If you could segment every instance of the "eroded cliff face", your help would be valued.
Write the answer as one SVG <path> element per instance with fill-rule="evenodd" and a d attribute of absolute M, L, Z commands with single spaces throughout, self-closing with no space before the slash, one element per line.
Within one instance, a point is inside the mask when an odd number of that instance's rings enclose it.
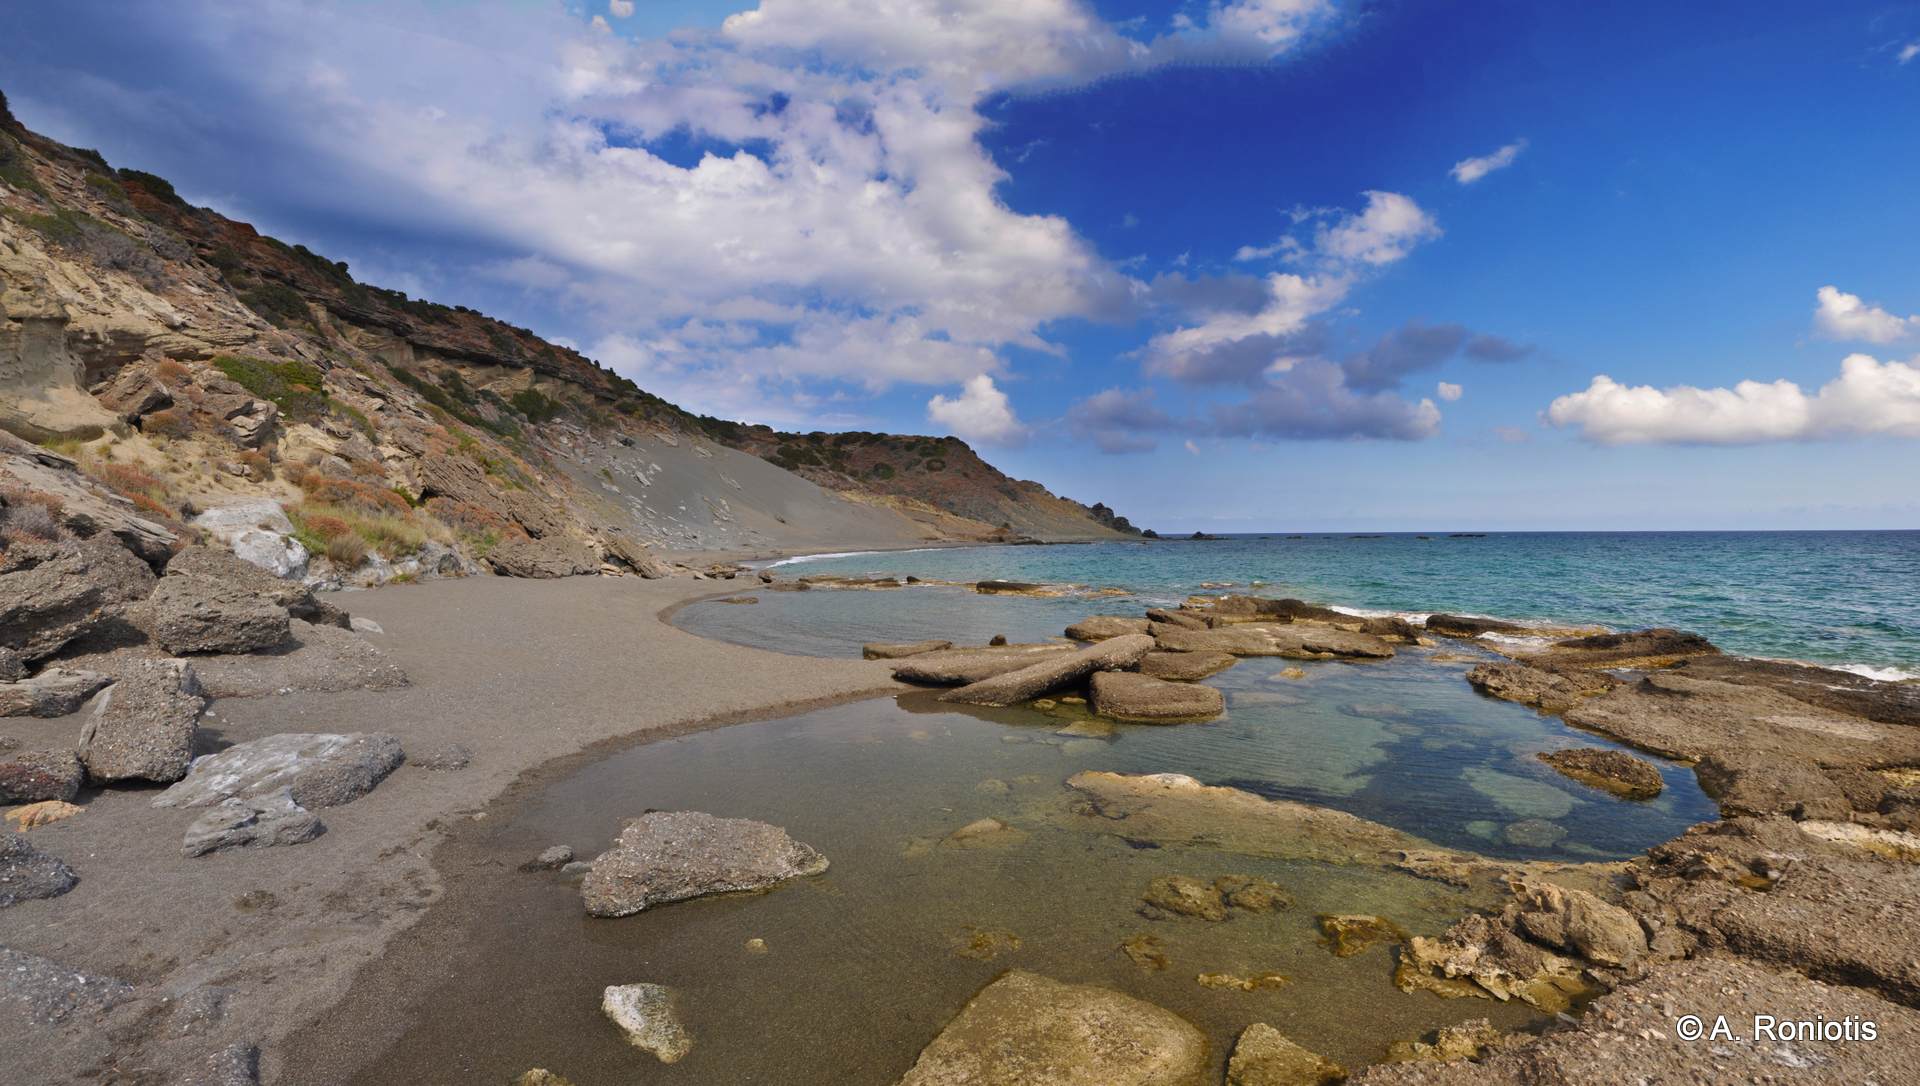
<path fill-rule="evenodd" d="M 902 435 L 800 437 L 688 414 L 577 353 L 465 308 L 442 306 L 354 281 L 345 266 L 178 199 L 166 182 L 36 136 L 0 111 L 0 428 L 72 460 L 72 470 L 112 487 L 163 532 L 188 540 L 204 511 L 263 499 L 283 506 L 314 561 L 308 576 L 351 583 L 483 568 L 534 576 L 645 570 L 667 554 L 768 551 L 934 541 L 1124 537 L 1096 512 L 998 472 L 957 441 Z M 834 451 L 825 461 L 793 456 L 786 438 Z M 0 486 L 32 490 L 36 484 L 13 471 Z"/>

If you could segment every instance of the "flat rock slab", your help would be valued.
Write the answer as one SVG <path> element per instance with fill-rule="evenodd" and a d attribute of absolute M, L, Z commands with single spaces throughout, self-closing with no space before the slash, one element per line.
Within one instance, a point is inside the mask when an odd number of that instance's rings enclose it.
<path fill-rule="evenodd" d="M 1576 748 L 1568 750 L 1540 753 L 1536 757 L 1571 779 L 1632 799 L 1649 799 L 1657 796 L 1664 790 L 1664 780 L 1658 769 L 1650 763 L 1620 751 L 1597 748 Z"/>
<path fill-rule="evenodd" d="M 1786 814 L 1803 819 L 1849 821 L 1852 809 L 1844 790 L 1811 763 L 1798 758 L 1768 752 L 1717 751 L 1704 757 L 1695 767 L 1696 778 L 1707 795 L 1715 800 L 1724 816 Z"/>
<path fill-rule="evenodd" d="M 1132 672 L 1096 672 L 1090 680 L 1092 709 L 1099 715 L 1124 722 L 1151 723 L 1171 723 L 1211 719 L 1224 711 L 1223 694 L 1215 688 L 1195 683 L 1172 682 Z"/>
<path fill-rule="evenodd" d="M 828 860 L 777 827 L 744 819 L 728 819 L 697 812 L 660 812 L 625 821 L 615 848 L 598 856 L 581 887 L 588 914 L 605 917 L 627 916 L 653 906 L 711 894 L 763 890 L 793 878 L 818 874 L 828 868 Z"/>
<path fill-rule="evenodd" d="M 943 650 L 913 656 L 893 669 L 893 677 L 900 681 L 928 685 L 966 685 L 1032 666 L 1036 661 L 1054 658 L 1076 651 L 1074 646 L 1061 644 L 1016 645 L 982 648 Z"/>
<path fill-rule="evenodd" d="M 21 1004 L 30 1020 L 43 1027 L 75 1026 L 89 1024 L 94 1017 L 133 997 L 132 987 L 112 976 L 79 970 L 48 959 L 0 946 L 0 997 Z"/>
<path fill-rule="evenodd" d="M 113 681 L 110 676 L 98 672 L 49 667 L 35 677 L 0 684 L 0 717 L 26 716 L 48 718 L 63 716 L 77 711 L 85 700 Z"/>
<path fill-rule="evenodd" d="M 1920 764 L 1920 730 L 1885 724 L 1811 705 L 1764 687 L 1735 685 L 1662 671 L 1565 712 L 1566 722 L 1661 756 L 1691 762 L 1719 749 L 1788 755 L 1825 767 Z"/>
<path fill-rule="evenodd" d="M 1674 674 L 1751 686 L 1764 686 L 1799 700 L 1825 709 L 1857 715 L 1876 722 L 1920 726 L 1920 683 L 1880 681 L 1848 672 L 1785 661 L 1753 659 L 1726 655 L 1707 655 L 1685 659 L 1674 666 Z"/>
<path fill-rule="evenodd" d="M 73 801 L 86 773 L 72 750 L 53 751 L 34 751 L 0 754 L 0 804 L 37 802 L 46 800 Z"/>
<path fill-rule="evenodd" d="M 1226 1086 L 1320 1086 L 1347 1078 L 1346 1070 L 1297 1044 L 1266 1023 L 1253 1023 L 1242 1032 L 1235 1046 L 1227 1071 Z"/>
<path fill-rule="evenodd" d="M 183 840 L 182 855 L 189 858 L 230 849 L 271 847 L 304 843 L 316 838 L 325 830 L 319 819 L 298 805 L 285 790 L 269 796 L 227 800 L 189 825 Z"/>
<path fill-rule="evenodd" d="M 1343 812 L 1281 800 L 1271 801 L 1242 790 L 1207 785 L 1181 774 L 1128 775 L 1093 771 L 1078 773 L 1065 783 L 1080 795 L 1068 811 L 1075 828 L 1152 842 L 1198 845 L 1242 854 L 1347 864 L 1393 865 L 1405 850 L 1433 850 L 1433 845 L 1399 831 Z"/>
<path fill-rule="evenodd" d="M 1060 688 L 1077 684 L 1097 672 L 1133 667 L 1154 647 L 1155 639 L 1145 634 L 1129 634 L 1108 639 L 1080 651 L 976 682 L 940 696 L 941 701 L 1006 707 L 1028 701 Z"/>
<path fill-rule="evenodd" d="M 1142 1000 L 1106 988 L 1062 983 L 1014 969 L 983 989 L 925 1050 L 898 1086 L 980 1086 L 1017 1083 L 1021 1086 L 1199 1086 L 1209 1068 L 1206 1035 L 1182 1017 Z"/>
<path fill-rule="evenodd" d="M 1198 630 L 1167 628 L 1156 632 L 1159 649 L 1177 652 L 1224 652 L 1239 656 L 1275 656 L 1309 659 L 1338 657 L 1389 658 L 1396 653 L 1388 642 L 1369 634 L 1332 628 L 1289 624 L 1284 626 L 1240 625 L 1220 629 Z"/>
<path fill-rule="evenodd" d="M 1424 624 L 1426 630 L 1449 636 L 1463 638 L 1476 638 L 1485 633 L 1491 632 L 1522 635 L 1537 632 L 1516 624 L 1490 618 L 1441 613 L 1429 615 Z"/>
<path fill-rule="evenodd" d="M 1793 969 L 1827 982 L 1871 989 L 1912 1008 L 1920 1005 L 1920 864 L 1884 859 L 1861 850 L 1859 859 L 1803 855 L 1800 862 L 1791 864 L 1767 892 L 1742 891 L 1713 913 L 1711 923 L 1735 952 L 1778 968 Z"/>
<path fill-rule="evenodd" d="M 1556 665 L 1586 668 L 1637 668 L 1665 666 L 1685 657 L 1719 654 L 1721 650 L 1702 637 L 1669 628 L 1656 628 L 1626 633 L 1604 634 L 1556 642 L 1542 657 Z"/>
<path fill-rule="evenodd" d="M 155 807 L 203 807 L 222 803 L 229 799 L 263 796 L 285 789 L 300 807 L 310 810 L 342 805 L 367 794 L 406 759 L 397 736 L 379 733 L 321 734 L 287 733 L 244 742 L 194 760 L 186 778 L 173 785 L 153 801 Z"/>
<path fill-rule="evenodd" d="M 912 643 L 867 643 L 863 645 L 863 659 L 895 659 L 911 657 L 931 652 L 953 649 L 953 642 L 941 640 L 930 640 Z"/>
<path fill-rule="evenodd" d="M 1093 616 L 1067 627 L 1064 632 L 1067 638 L 1077 641 L 1098 641 L 1131 634 L 1146 634 L 1150 625 L 1149 619 L 1118 616 Z"/>
<path fill-rule="evenodd" d="M 1381 1064 L 1361 1070 L 1347 1080 L 1350 1086 L 1535 1086 L 1542 1083 L 1588 1086 L 1621 1083 L 1891 1083 L 1911 1081 L 1920 1044 L 1920 1014 L 1855 989 L 1830 986 L 1789 973 L 1779 974 L 1736 960 L 1694 960 L 1656 965 L 1646 978 L 1596 1000 L 1574 1027 L 1508 1048 L 1476 1062 Z M 1753 1036 L 1755 1015 L 1820 1022 L 1874 1021 L 1878 1037 L 1873 1041 L 1785 1041 Z M 1723 1014 L 1736 1039 L 1682 1041 L 1675 1036 L 1676 1018 L 1686 1014 L 1699 1015 L 1708 1031 Z"/>
<path fill-rule="evenodd" d="M 72 889 L 78 880 L 67 864 L 59 858 L 42 851 L 18 834 L 0 834 L 0 909 L 23 901 L 56 897 Z"/>
<path fill-rule="evenodd" d="M 196 657 L 195 666 L 205 693 L 216 698 L 262 697 L 301 692 L 330 693 L 353 689 L 380 690 L 399 689 L 410 685 L 410 678 L 402 668 L 352 630 L 294 619 L 290 624 L 291 636 L 284 645 L 255 654 Z"/>
<path fill-rule="evenodd" d="M 100 782 L 140 778 L 166 784 L 184 778 L 191 761 L 191 749 L 199 715 L 206 704 L 193 665 L 182 659 L 141 660 L 125 669 L 120 680 L 106 690 L 82 731 L 77 753 L 90 778 Z"/>
<path fill-rule="evenodd" d="M 1138 674 L 1168 681 L 1193 682 L 1225 670 L 1238 662 L 1238 658 L 1229 653 L 1208 651 L 1190 652 L 1173 652 L 1155 651 L 1147 654 L 1137 666 Z"/>
<path fill-rule="evenodd" d="M 603 992 L 602 1009 L 622 1030 L 630 1044 L 653 1054 L 663 1063 L 672 1064 L 683 1058 L 692 1048 L 693 1040 L 673 1012 L 670 988 L 655 984 L 640 983 L 606 987 Z"/>
<path fill-rule="evenodd" d="M 560 536 L 541 539 L 514 537 L 504 541 L 488 553 L 487 561 L 499 575 L 541 579 L 598 574 L 600 561 L 588 547 Z"/>
<path fill-rule="evenodd" d="M 1619 685 L 1619 681 L 1599 671 L 1576 671 L 1572 674 L 1562 674 L 1523 664 L 1503 661 L 1480 664 L 1465 674 L 1466 681 L 1482 693 L 1550 712 L 1559 712 L 1591 697 L 1598 696 Z"/>
<path fill-rule="evenodd" d="M 129 613 L 129 620 L 170 653 L 247 653 L 280 645 L 289 636 L 289 611 L 269 597 L 233 581 L 201 574 L 185 574 L 163 577 L 148 598 Z"/>

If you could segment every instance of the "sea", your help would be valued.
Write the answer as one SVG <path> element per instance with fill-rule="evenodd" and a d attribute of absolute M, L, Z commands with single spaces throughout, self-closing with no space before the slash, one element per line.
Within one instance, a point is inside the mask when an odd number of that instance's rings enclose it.
<path fill-rule="evenodd" d="M 923 690 L 636 744 L 548 786 L 496 832 L 492 848 L 529 855 L 558 842 L 591 859 L 637 814 L 689 809 L 777 824 L 830 859 L 828 872 L 762 894 L 693 900 L 610 921 L 582 916 L 577 873 L 490 877 L 448 899 L 468 927 L 465 950 L 393 1049 L 356 1081 L 505 1081 L 540 1066 L 580 1083 L 891 1085 L 976 993 L 1009 968 L 1121 991 L 1178 1013 L 1207 1033 L 1217 1082 L 1239 1033 L 1259 1021 L 1349 1069 L 1383 1060 L 1393 1041 L 1431 1040 L 1436 1029 L 1485 1016 L 1501 1031 L 1540 1032 L 1558 1021 L 1547 1009 L 1397 988 L 1398 946 L 1390 942 L 1346 958 L 1331 952 L 1322 917 L 1372 914 L 1406 935 L 1438 935 L 1467 912 L 1498 907 L 1494 889 L 1453 886 L 1387 868 L 1320 863 L 1208 838 L 1137 840 L 1079 807 L 1071 780 L 1079 772 L 1164 773 L 1356 814 L 1450 849 L 1503 859 L 1579 865 L 1627 860 L 1719 814 L 1688 767 L 1648 755 L 1667 785 L 1659 798 L 1630 801 L 1562 777 L 1535 755 L 1572 746 L 1624 749 L 1549 715 L 1475 692 L 1464 673 L 1497 654 L 1498 641 L 1438 638 L 1379 661 L 1247 659 L 1204 681 L 1223 691 L 1226 713 L 1206 723 L 1102 726 L 1074 703 L 992 709 L 952 705 Z M 1364 615 L 1479 614 L 1537 627 L 1625 630 L 1666 625 L 1704 635 L 1728 652 L 1807 661 L 1901 682 L 1920 672 L 1920 532 L 1273 535 L 1137 543 L 904 550 L 807 556 L 771 564 L 782 580 L 817 574 L 917 578 L 901 587 L 772 591 L 742 575 L 669 619 L 699 636 L 798 655 L 858 658 L 863 641 L 1058 640 L 1073 621 L 1233 593 L 1299 598 Z M 1143 909 L 1145 888 L 1168 875 L 1263 877 L 1288 889 L 1293 908 L 1212 923 Z M 598 1006 L 605 985 L 664 984 L 694 1047 L 670 1066 L 628 1045 Z M 953 848 L 955 831 L 986 817 L 1009 827 L 995 848 Z M 1045 584 L 1053 596 L 982 595 L 971 585 L 991 578 Z M 1284 977 L 1253 991 L 1207 983 L 1222 974 Z"/>

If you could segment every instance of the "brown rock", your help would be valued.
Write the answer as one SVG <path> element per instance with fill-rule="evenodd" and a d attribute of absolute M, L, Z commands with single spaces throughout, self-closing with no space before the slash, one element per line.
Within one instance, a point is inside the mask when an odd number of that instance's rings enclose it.
<path fill-rule="evenodd" d="M 1284 887 L 1263 878 L 1229 875 L 1215 879 L 1215 885 L 1229 907 L 1257 914 L 1272 914 L 1289 908 L 1294 904 L 1292 896 Z"/>
<path fill-rule="evenodd" d="M 1224 896 L 1216 886 L 1191 877 L 1174 875 L 1153 879 L 1142 894 L 1142 898 L 1148 905 L 1166 912 L 1215 922 L 1227 920 L 1228 914 Z"/>
<path fill-rule="evenodd" d="M 1531 632 L 1526 628 L 1512 623 L 1488 618 L 1461 616 L 1442 613 L 1430 615 L 1423 624 L 1427 630 L 1449 636 L 1463 638 L 1475 638 L 1485 633 L 1492 632 L 1512 634 L 1525 634 Z"/>
<path fill-rule="evenodd" d="M 913 643 L 866 643 L 863 647 L 863 659 L 894 659 L 910 657 L 930 652 L 953 649 L 953 642 L 941 640 L 931 640 Z"/>
<path fill-rule="evenodd" d="M 1139 674 L 1162 680 L 1192 682 L 1223 671 L 1237 663 L 1237 657 L 1225 652 L 1169 652 L 1155 651 L 1147 654 L 1138 665 Z"/>
<path fill-rule="evenodd" d="M 1227 1069 L 1226 1086 L 1321 1086 L 1347 1078 L 1347 1070 L 1298 1045 L 1265 1023 L 1254 1023 L 1243 1030 L 1236 1044 Z"/>
<path fill-rule="evenodd" d="M 232 581 L 202 574 L 189 573 L 164 577 L 146 601 L 130 612 L 130 621 L 170 653 L 246 653 L 282 645 L 290 635 L 288 610 L 263 594 Z"/>
<path fill-rule="evenodd" d="M 191 761 L 192 742 L 200 713 L 205 705 L 192 663 L 182 659 L 145 660 L 127 667 L 119 681 L 108 688 L 82 732 L 77 753 L 92 780 L 106 782 L 135 778 L 169 784 L 185 776 Z"/>
<path fill-rule="evenodd" d="M 27 803 L 49 800 L 72 801 L 76 796 L 85 772 L 71 750 L 8 753 L 0 756 L 0 804 Z"/>
<path fill-rule="evenodd" d="M 930 685 L 966 685 L 1026 668 L 1041 660 L 1062 657 L 1077 650 L 1071 645 L 1046 644 L 1009 646 L 993 648 L 940 650 L 914 656 L 894 668 L 892 673 L 895 680 Z"/>
<path fill-rule="evenodd" d="M 1665 666 L 1685 657 L 1718 654 L 1720 650 L 1702 637 L 1669 628 L 1656 628 L 1642 631 L 1598 635 L 1555 642 L 1544 656 L 1561 666 L 1583 667 L 1637 668 Z"/>
<path fill-rule="evenodd" d="M 1000 706 L 1012 705 L 1031 700 L 1059 688 L 1079 683 L 1095 672 L 1134 666 L 1152 648 L 1155 640 L 1144 634 L 1133 634 L 1112 638 L 1071 654 L 1041 662 L 1022 669 L 979 681 L 940 696 L 941 701 Z"/>
<path fill-rule="evenodd" d="M 1702 789 L 1720 805 L 1723 816 L 1785 814 L 1801 819 L 1848 820 L 1852 808 L 1843 791 L 1812 763 L 1789 756 L 1766 752 L 1718 752 L 1707 755 L 1694 768 Z"/>
<path fill-rule="evenodd" d="M 1658 796 L 1664 788 L 1664 780 L 1658 769 L 1646 761 L 1619 751 L 1596 748 L 1578 748 L 1537 754 L 1538 758 L 1569 778 L 1632 799 L 1648 799 Z"/>
<path fill-rule="evenodd" d="M 898 1086 L 979 1086 L 1018 1083 L 1022 1086 L 1199 1086 L 1208 1070 L 1206 1035 L 1179 1016 L 1138 999 L 1098 986 L 1065 984 L 1013 969 L 986 986 L 922 1053 Z"/>
<path fill-rule="evenodd" d="M 1588 698 L 1597 696 L 1618 685 L 1619 681 L 1604 673 L 1575 671 L 1571 674 L 1560 674 L 1519 663 L 1507 662 L 1490 662 L 1471 668 L 1464 678 L 1483 693 L 1551 712 L 1559 712 Z"/>
<path fill-rule="evenodd" d="M 980 849 L 1020 843 L 1026 839 L 1026 833 L 1013 827 L 1003 820 L 991 817 L 985 817 L 969 823 L 954 831 L 941 841 L 941 847 L 959 849 Z"/>
<path fill-rule="evenodd" d="M 1133 672 L 1097 672 L 1090 679 L 1092 709 L 1099 715 L 1126 722 L 1147 723 L 1170 723 L 1210 719 L 1224 711 L 1224 698 L 1219 690 L 1199 684 L 1170 682 Z"/>
<path fill-rule="evenodd" d="M 1920 683 L 1882 681 L 1843 671 L 1785 661 L 1753 659 L 1726 655 L 1702 655 L 1683 660 L 1674 665 L 1675 674 L 1747 686 L 1763 686 L 1805 703 L 1829 710 L 1860 716 L 1875 722 L 1920 726 Z"/>
<path fill-rule="evenodd" d="M 1406 934 L 1399 926 L 1384 918 L 1368 914 L 1326 914 L 1319 917 L 1324 936 L 1322 941 L 1338 957 L 1344 958 L 1353 956 L 1384 942 L 1398 942 L 1406 939 Z"/>
<path fill-rule="evenodd" d="M 1485 1017 L 1438 1029 L 1431 1044 L 1416 1042 L 1396 1042 L 1388 1047 L 1387 1062 L 1433 1061 L 1446 1062 L 1478 1059 L 1504 1046 L 1505 1038 Z"/>
<path fill-rule="evenodd" d="M 1359 631 L 1385 640 L 1413 644 L 1418 643 L 1418 634 L 1405 619 L 1394 616 L 1379 616 L 1365 619 L 1360 625 Z"/>
<path fill-rule="evenodd" d="M 581 887 L 588 914 L 605 917 L 626 916 L 656 905 L 710 894 L 762 890 L 792 878 L 818 874 L 827 869 L 828 860 L 776 827 L 743 819 L 727 819 L 696 812 L 660 813 L 625 821 L 616 847 L 598 857 Z"/>
<path fill-rule="evenodd" d="M 1090 617 L 1067 627 L 1064 633 L 1067 638 L 1078 641 L 1100 641 L 1131 634 L 1146 634 L 1150 625 L 1149 620 L 1107 615 Z"/>
<path fill-rule="evenodd" d="M 1378 637 L 1358 632 L 1329 628 L 1290 625 L 1277 627 L 1261 625 L 1241 625 L 1218 629 L 1202 630 L 1168 629 L 1155 633 L 1159 649 L 1178 652 L 1214 651 L 1241 656 L 1277 656 L 1308 659 L 1341 657 L 1388 658 L 1394 655 L 1392 647 Z"/>
<path fill-rule="evenodd" d="M 599 572 L 600 561 L 589 548 L 570 539 L 557 536 L 541 539 L 514 537 L 503 541 L 487 554 L 487 561 L 499 575 L 539 579 L 549 579 L 578 575 L 593 575 Z"/>
<path fill-rule="evenodd" d="M 1202 617 L 1192 612 L 1184 610 L 1151 609 L 1145 613 L 1150 623 L 1163 623 L 1176 628 L 1193 629 L 1205 629 L 1209 627 Z"/>

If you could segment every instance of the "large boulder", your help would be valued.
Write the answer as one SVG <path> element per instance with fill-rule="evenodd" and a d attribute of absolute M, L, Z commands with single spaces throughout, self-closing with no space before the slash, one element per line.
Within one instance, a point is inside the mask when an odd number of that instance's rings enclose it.
<path fill-rule="evenodd" d="M 1132 672 L 1097 672 L 1090 679 L 1091 705 L 1096 714 L 1121 721 L 1144 723 L 1169 723 L 1210 719 L 1224 711 L 1223 694 L 1215 688 L 1196 683 L 1172 682 Z"/>
<path fill-rule="evenodd" d="M 1174 681 L 1193 682 L 1225 670 L 1239 661 L 1230 653 L 1205 651 L 1191 652 L 1175 652 L 1155 651 L 1147 654 L 1137 666 L 1138 673 L 1153 678 Z"/>
<path fill-rule="evenodd" d="M 144 562 L 157 566 L 164 564 L 178 540 L 174 533 L 157 522 L 136 515 L 132 502 L 114 490 L 80 471 L 75 460 L 17 439 L 0 425 L 0 476 L 7 476 L 23 488 L 57 497 L 63 505 L 58 518 L 62 527 L 83 539 L 116 542 Z"/>
<path fill-rule="evenodd" d="M 900 659 L 953 648 L 952 642 L 941 640 L 928 640 L 914 643 L 867 643 L 863 645 L 863 659 Z"/>
<path fill-rule="evenodd" d="M 1096 672 L 1133 667 L 1155 646 L 1154 638 L 1144 634 L 1128 634 L 1102 641 L 1080 651 L 976 682 L 939 696 L 941 701 L 998 706 L 1011 705 L 1034 699 L 1059 688 L 1080 683 Z"/>
<path fill-rule="evenodd" d="M 286 790 L 274 794 L 244 799 L 228 799 L 190 824 L 183 839 L 182 855 L 191 858 L 217 851 L 242 848 L 252 849 L 304 843 L 317 838 L 325 830 L 320 820 L 295 802 Z"/>
<path fill-rule="evenodd" d="M 555 535 L 542 539 L 516 537 L 505 540 L 488 553 L 487 560 L 497 574 L 508 576 L 539 579 L 550 579 L 578 575 L 590 575 L 599 573 L 600 562 L 590 548 L 562 536 Z"/>
<path fill-rule="evenodd" d="M 766 889 L 792 878 L 817 874 L 827 869 L 828 860 L 774 826 L 743 819 L 728 819 L 697 812 L 658 812 L 625 821 L 615 847 L 597 857 L 581 888 L 588 913 L 604 917 L 626 916 L 653 906 L 710 894 Z"/>
<path fill-rule="evenodd" d="M 71 749 L 54 751 L 34 751 L 0 754 L 0 804 L 29 803 L 50 800 L 70 802 L 75 798 L 84 777 L 84 769 Z"/>
<path fill-rule="evenodd" d="M 234 503 L 205 511 L 195 517 L 192 523 L 222 543 L 238 557 L 280 578 L 299 578 L 307 571 L 308 557 L 304 546 L 292 537 L 294 527 L 280 504 L 267 498 Z"/>
<path fill-rule="evenodd" d="M 1848 821 L 1852 807 L 1842 789 L 1811 763 L 1800 758 L 1764 751 L 1717 751 L 1704 757 L 1695 767 L 1695 774 L 1703 790 L 1718 803 L 1723 816 L 1785 814 L 1801 819 Z"/>
<path fill-rule="evenodd" d="M 318 598 L 309 586 L 296 579 L 285 579 L 224 549 L 195 545 L 183 549 L 167 563 L 166 573 L 168 577 L 192 574 L 215 578 L 258 593 L 287 610 L 290 617 L 318 625 L 328 625 L 351 629 L 351 619 L 347 612 Z"/>
<path fill-rule="evenodd" d="M 182 659 L 141 660 L 127 667 L 119 681 L 108 687 L 82 731 L 77 752 L 91 779 L 102 783 L 137 778 L 167 784 L 185 777 L 191 761 L 191 749 L 199 715 L 206 705 L 192 664 Z"/>
<path fill-rule="evenodd" d="M 1770 689 L 1692 678 L 1682 672 L 1657 672 L 1566 711 L 1562 718 L 1569 724 L 1600 733 L 1618 741 L 1675 760 L 1696 761 L 1712 752 L 1737 750 L 1792 756 L 1823 767 L 1920 764 L 1920 729 L 1877 723 L 1857 716 L 1811 705 Z"/>
<path fill-rule="evenodd" d="M 1657 796 L 1664 790 L 1664 780 L 1658 769 L 1648 762 L 1620 751 L 1597 748 L 1577 748 L 1537 754 L 1537 758 L 1573 780 L 1596 787 L 1630 799 L 1649 799 Z"/>
<path fill-rule="evenodd" d="M 1101 615 L 1090 617 L 1067 627 L 1064 632 L 1067 638 L 1078 641 L 1098 641 L 1131 634 L 1144 634 L 1149 631 L 1149 619 Z"/>
<path fill-rule="evenodd" d="M 69 642 L 87 632 L 100 621 L 100 608 L 111 601 L 107 588 L 86 578 L 76 562 L 63 558 L 0 575 L 0 645 L 29 661 L 42 659 L 57 652 Z"/>
<path fill-rule="evenodd" d="M 130 610 L 129 620 L 170 653 L 246 653 L 280 646 L 290 636 L 288 609 L 247 586 L 204 574 L 188 573 L 164 577 L 144 604 Z"/>
<path fill-rule="evenodd" d="M 980 1086 L 997 1083 L 1018 1083 L 1022 1086 L 1200 1086 L 1210 1069 L 1206 1036 L 1186 1019 L 1142 1000 L 1099 986 L 1067 984 L 1013 969 L 982 990 L 921 1054 L 898 1086 Z"/>
<path fill-rule="evenodd" d="M 892 674 L 896 680 L 927 685 L 961 686 L 1027 668 L 1039 660 L 1059 657 L 1076 651 L 1073 646 L 1060 644 L 1013 645 L 985 648 L 940 650 L 912 656 L 893 668 Z"/>
<path fill-rule="evenodd" d="M 77 878 L 65 862 L 36 848 L 23 837 L 15 834 L 0 834 L 0 909 L 23 901 L 56 897 L 69 891 L 78 882 Z"/>
<path fill-rule="evenodd" d="M 85 700 L 112 681 L 109 676 L 95 671 L 48 668 L 36 676 L 16 682 L 0 683 L 0 717 L 27 716 L 46 718 L 63 716 L 76 711 Z"/>
<path fill-rule="evenodd" d="M 396 736 L 376 733 L 326 734 L 286 733 L 237 744 L 222 751 L 195 759 L 187 776 L 152 801 L 155 807 L 200 807 L 286 791 L 297 805 L 310 810 L 342 805 L 367 794 L 406 759 Z"/>

